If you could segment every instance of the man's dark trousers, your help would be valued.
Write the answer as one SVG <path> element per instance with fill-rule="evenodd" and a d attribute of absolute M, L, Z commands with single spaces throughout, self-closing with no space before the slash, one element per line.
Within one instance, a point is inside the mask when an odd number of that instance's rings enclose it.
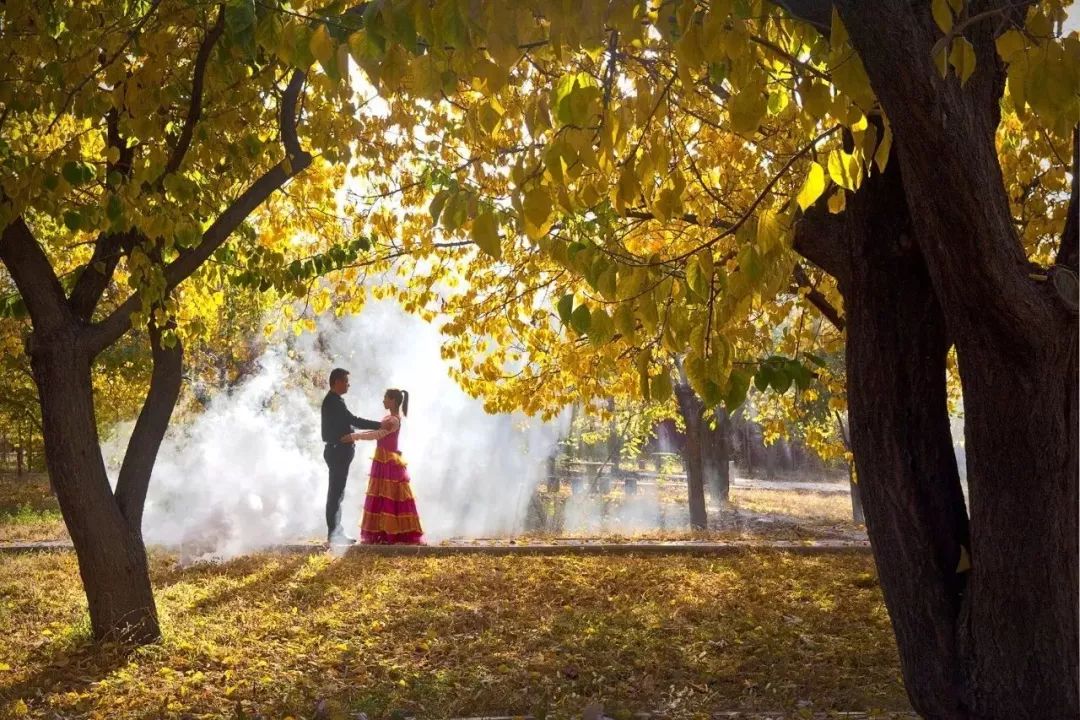
<path fill-rule="evenodd" d="M 341 515 L 341 504 L 346 486 L 349 468 L 355 454 L 355 446 L 350 443 L 327 443 L 324 450 L 324 457 L 329 469 L 329 481 L 326 505 L 326 520 L 328 528 L 328 536 L 332 537 L 341 533 L 340 521 Z"/>

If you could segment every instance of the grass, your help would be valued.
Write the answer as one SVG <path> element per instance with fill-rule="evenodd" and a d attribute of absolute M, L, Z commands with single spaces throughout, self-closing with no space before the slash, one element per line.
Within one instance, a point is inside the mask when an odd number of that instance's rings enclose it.
<path fill-rule="evenodd" d="M 21 542 L 66 539 L 67 534 L 57 502 L 50 489 L 47 477 L 44 473 L 28 473 L 18 477 L 13 473 L 0 473 L 0 542 Z"/>
<path fill-rule="evenodd" d="M 128 653 L 89 644 L 86 612 L 73 553 L 0 555 L 0 715 L 77 718 L 352 718 L 358 711 L 379 718 L 531 713 L 549 717 L 578 717 L 591 700 L 603 702 L 606 714 L 621 720 L 639 711 L 686 719 L 721 710 L 787 710 L 793 713 L 835 710 L 909 711 L 900 680 L 895 645 L 869 556 L 797 557 L 773 551 L 749 551 L 730 557 L 494 557 L 384 558 L 355 554 L 336 561 L 325 555 L 259 555 L 219 565 L 177 566 L 173 557 L 154 553 L 152 573 L 165 635 L 161 643 Z"/>
<path fill-rule="evenodd" d="M 782 514 L 799 520 L 819 523 L 823 522 L 856 527 L 852 520 L 851 497 L 846 493 L 826 493 L 813 491 L 734 488 L 731 491 L 731 502 L 736 508 L 755 513 Z"/>

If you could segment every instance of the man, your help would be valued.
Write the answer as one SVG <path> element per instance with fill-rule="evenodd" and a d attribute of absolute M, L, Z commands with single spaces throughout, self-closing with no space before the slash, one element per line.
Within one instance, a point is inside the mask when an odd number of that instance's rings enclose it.
<path fill-rule="evenodd" d="M 342 397 L 349 389 L 349 372 L 341 368 L 334 368 L 329 375 L 329 391 L 322 402 L 321 411 L 321 434 L 325 444 L 324 457 L 329 469 L 329 482 L 326 506 L 326 519 L 328 530 L 328 542 L 332 545 L 347 545 L 355 543 L 355 539 L 344 534 L 340 524 L 340 507 L 346 485 L 349 467 L 354 457 L 355 449 L 350 436 L 353 429 L 378 430 L 381 423 L 354 416 L 348 410 Z"/>

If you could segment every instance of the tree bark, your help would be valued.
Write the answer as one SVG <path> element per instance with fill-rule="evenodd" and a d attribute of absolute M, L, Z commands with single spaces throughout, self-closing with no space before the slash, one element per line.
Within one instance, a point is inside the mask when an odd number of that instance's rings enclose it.
<path fill-rule="evenodd" d="M 709 496 L 722 506 L 728 505 L 730 496 L 730 469 L 729 462 L 731 458 L 730 435 L 730 420 L 726 409 L 719 407 L 715 409 L 716 417 L 716 428 L 703 429 L 703 465 L 705 484 Z"/>
<path fill-rule="evenodd" d="M 707 515 L 704 488 L 702 403 L 689 385 L 680 382 L 675 388 L 678 404 L 686 426 L 686 440 L 684 448 L 684 463 L 687 475 L 688 503 L 689 507 L 691 527 L 697 530 L 704 530 L 707 526 Z"/>
<path fill-rule="evenodd" d="M 919 250 L 915 244 L 899 166 L 893 156 L 884 174 L 874 173 L 849 200 L 844 214 L 831 217 L 822 202 L 811 209 L 797 231 L 796 249 L 837 278 L 844 301 L 847 326 L 846 359 L 850 441 L 859 480 L 858 489 L 884 595 L 895 632 L 906 687 L 913 706 L 926 717 L 958 719 L 972 717 L 964 705 L 955 632 L 965 577 L 957 572 L 962 546 L 968 546 L 968 523 L 950 435 L 945 384 L 945 361 L 949 343 L 944 319 Z"/>
<path fill-rule="evenodd" d="M 153 365 L 150 387 L 128 444 L 118 477 L 115 497 L 129 526 L 141 533 L 142 515 L 151 475 L 158 452 L 181 389 L 183 355 L 181 342 L 177 337 L 171 348 L 162 344 L 162 332 L 151 323 L 149 330 Z"/>
<path fill-rule="evenodd" d="M 93 634 L 96 639 L 112 639 L 138 644 L 152 642 L 161 636 L 149 576 L 147 558 L 139 529 L 127 523 L 112 493 L 100 449 L 94 412 L 90 358 L 81 349 L 74 326 L 46 339 L 36 337 L 32 344 L 31 363 L 41 402 L 47 468 L 75 549 L 88 602 Z"/>
<path fill-rule="evenodd" d="M 963 387 L 971 526 L 971 576 L 956 626 L 957 668 L 971 718 L 1080 718 L 1078 586 L 1078 496 L 1077 327 L 1075 317 L 1049 284 L 1034 280 L 1010 218 L 1008 201 L 994 142 L 1004 75 L 994 48 L 994 34 L 1009 26 L 999 19 L 1022 20 L 1025 3 L 981 2 L 970 5 L 970 13 L 996 10 L 999 21 L 973 23 L 965 32 L 977 52 L 977 71 L 963 87 L 954 75 L 942 81 L 933 66 L 930 49 L 940 35 L 927 7 L 894 0 L 866 3 L 843 0 L 837 4 L 877 95 L 891 121 L 917 241 L 956 350 Z M 874 524 L 868 496 L 868 524 Z"/>
<path fill-rule="evenodd" d="M 922 260 L 912 240 L 908 213 L 901 188 L 899 168 L 891 162 L 885 174 L 868 179 L 845 214 L 851 240 L 850 276 L 842 289 L 848 321 L 846 351 L 851 442 L 860 484 L 859 491 L 885 597 L 896 634 L 907 690 L 915 708 L 927 717 L 966 718 L 957 670 L 956 624 L 964 578 L 957 570 L 962 546 L 968 545 L 968 522 L 954 456 L 948 418 L 945 365 L 949 343 L 944 320 Z"/>

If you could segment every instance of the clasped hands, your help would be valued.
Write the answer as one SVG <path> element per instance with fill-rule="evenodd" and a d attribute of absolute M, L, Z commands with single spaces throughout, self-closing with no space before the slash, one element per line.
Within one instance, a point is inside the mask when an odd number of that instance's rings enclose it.
<path fill-rule="evenodd" d="M 339 440 L 340 443 L 353 443 L 360 439 L 360 433 L 352 433 L 342 436 Z"/>

